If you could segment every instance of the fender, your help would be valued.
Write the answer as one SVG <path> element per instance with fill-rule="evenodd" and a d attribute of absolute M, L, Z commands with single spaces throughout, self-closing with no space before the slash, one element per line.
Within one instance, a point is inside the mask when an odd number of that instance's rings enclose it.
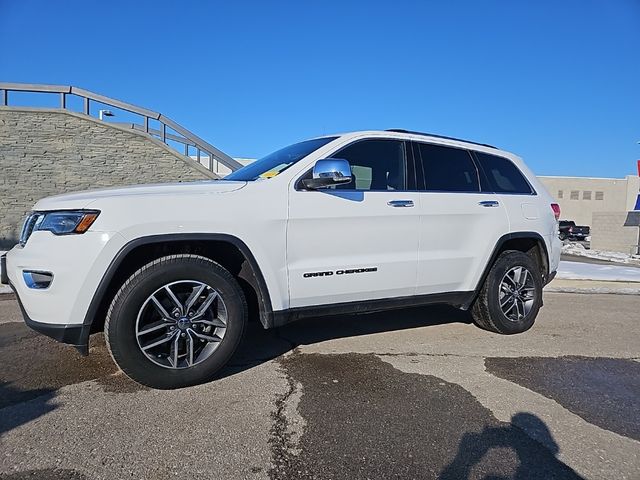
<path fill-rule="evenodd" d="M 228 243 L 238 248 L 250 267 L 256 283 L 260 320 L 265 328 L 270 328 L 274 325 L 272 305 L 264 277 L 253 254 L 245 243 L 237 237 L 226 234 L 192 233 L 182 234 L 163 234 L 140 237 L 131 241 L 122 247 L 112 260 L 101 280 L 93 296 L 84 318 L 81 342 L 77 347 L 83 355 L 88 354 L 88 340 L 91 327 L 106 292 L 115 274 L 125 258 L 132 250 L 140 246 L 160 243 L 164 244 L 177 241 L 219 241 Z"/>
<path fill-rule="evenodd" d="M 491 255 L 484 269 L 470 302 L 465 306 L 465 310 L 471 306 L 479 294 L 482 287 L 491 268 L 497 259 L 505 243 L 510 240 L 517 239 L 530 239 L 535 240 L 541 244 L 543 248 L 543 252 L 547 259 L 546 266 L 546 271 L 543 277 L 543 284 L 548 283 L 549 275 L 549 256 L 546 244 L 543 237 L 539 233 L 530 231 L 526 232 L 513 232 L 506 234 L 499 238 L 494 247 Z"/>

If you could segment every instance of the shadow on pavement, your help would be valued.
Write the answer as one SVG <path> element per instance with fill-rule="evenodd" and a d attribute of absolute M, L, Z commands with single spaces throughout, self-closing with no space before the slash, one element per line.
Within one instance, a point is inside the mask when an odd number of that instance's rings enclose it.
<path fill-rule="evenodd" d="M 271 330 L 265 330 L 258 321 L 251 322 L 239 347 L 227 367 L 220 373 L 220 377 L 229 376 L 276 358 L 294 349 L 300 345 L 309 345 L 333 339 L 354 337 L 379 333 L 455 323 L 471 324 L 472 320 L 470 313 L 445 305 L 426 306 L 357 315 L 349 315 L 329 316 L 305 319 Z"/>
<path fill-rule="evenodd" d="M 3 387 L 0 391 L 0 408 L 31 400 L 41 395 L 47 395 L 64 386 L 95 379 L 109 391 L 124 393 L 142 389 L 122 375 L 114 375 L 118 370 L 109 355 L 102 334 L 91 335 L 90 344 L 90 356 L 81 357 L 75 349 L 32 331 L 21 322 L 0 323 L 0 381 Z M 221 373 L 222 377 L 234 374 L 273 359 L 293 349 L 298 345 L 315 343 L 335 338 L 350 337 L 374 333 L 456 322 L 470 323 L 471 319 L 467 313 L 446 306 L 432 306 L 361 315 L 330 316 L 304 320 L 273 330 L 264 330 L 258 321 L 250 323 L 241 345 L 227 368 Z"/>
<path fill-rule="evenodd" d="M 31 421 L 54 410 L 56 406 L 49 403 L 51 399 L 55 396 L 55 390 L 46 388 L 42 389 L 26 390 L 18 389 L 14 388 L 6 382 L 0 382 L 0 399 L 5 399 L 10 398 L 25 402 L 19 410 L 4 410 L 0 416 L 0 437 L 6 432 Z"/>
<path fill-rule="evenodd" d="M 117 369 L 107 352 L 102 333 L 91 337 L 90 348 L 91 354 L 87 357 L 81 357 L 75 349 L 32 331 L 22 323 L 12 322 L 0 325 L 0 381 L 4 387 L 0 391 L 0 408 L 31 400 L 42 394 L 48 394 L 64 386 L 95 379 L 115 373 Z"/>
<path fill-rule="evenodd" d="M 498 475 L 490 475 L 483 477 L 487 479 L 522 480 L 536 478 L 581 478 L 558 460 L 555 460 L 559 452 L 559 448 L 545 423 L 539 417 L 530 413 L 521 412 L 514 415 L 511 419 L 511 424 L 495 427 L 486 427 L 479 433 L 473 432 L 465 433 L 459 445 L 457 454 L 453 461 L 440 473 L 439 480 L 465 480 L 470 478 L 474 469 L 492 449 L 508 449 L 514 451 L 517 457 L 518 464 L 514 473 L 508 476 Z M 523 433 L 518 426 L 525 427 L 530 431 L 534 431 L 538 440 L 543 444 L 551 455 L 547 455 L 546 461 L 542 462 L 537 456 L 533 455 L 528 444 L 520 439 Z"/>

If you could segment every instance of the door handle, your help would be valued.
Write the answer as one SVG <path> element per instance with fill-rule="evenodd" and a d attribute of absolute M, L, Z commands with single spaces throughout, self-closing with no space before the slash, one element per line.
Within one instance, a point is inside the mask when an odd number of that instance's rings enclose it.
<path fill-rule="evenodd" d="M 498 201 L 490 200 L 488 201 L 480 201 L 479 204 L 480 205 L 484 207 L 497 207 L 499 206 L 499 202 Z"/>
<path fill-rule="evenodd" d="M 415 203 L 411 200 L 393 200 L 388 202 L 387 201 L 387 205 L 393 207 L 413 207 Z"/>

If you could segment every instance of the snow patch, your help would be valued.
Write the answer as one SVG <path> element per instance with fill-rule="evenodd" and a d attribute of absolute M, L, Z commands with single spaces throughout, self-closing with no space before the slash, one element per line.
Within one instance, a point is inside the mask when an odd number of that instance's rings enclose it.
<path fill-rule="evenodd" d="M 633 288 L 629 287 L 619 288 L 595 287 L 572 287 L 568 286 L 556 287 L 551 284 L 543 289 L 545 292 L 558 293 L 568 293 L 591 294 L 611 294 L 634 295 L 640 295 L 640 288 Z"/>
<path fill-rule="evenodd" d="M 587 250 L 581 243 L 567 243 L 562 246 L 562 253 L 570 255 L 596 259 L 625 264 L 636 264 L 640 265 L 640 255 L 634 255 L 622 253 L 596 250 Z"/>
<path fill-rule="evenodd" d="M 558 272 L 556 278 L 562 279 L 585 280 L 615 281 L 628 282 L 640 282 L 640 268 L 632 267 L 626 267 L 619 265 L 604 265 L 583 263 L 575 262 L 561 261 L 559 265 Z"/>

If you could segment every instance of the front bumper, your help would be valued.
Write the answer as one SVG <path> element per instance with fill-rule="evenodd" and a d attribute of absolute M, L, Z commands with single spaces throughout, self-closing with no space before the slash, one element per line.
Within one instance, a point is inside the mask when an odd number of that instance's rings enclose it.
<path fill-rule="evenodd" d="M 37 231 L 32 234 L 25 246 L 18 245 L 8 252 L 2 261 L 7 282 L 16 294 L 25 322 L 29 327 L 61 342 L 75 346 L 81 353 L 86 354 L 90 329 L 93 321 L 93 313 L 89 311 L 89 306 L 108 266 L 124 242 L 120 235 L 106 232 L 87 232 L 81 235 L 55 236 L 49 232 Z M 40 287 L 29 282 L 24 273 L 29 271 L 42 272 L 51 272 L 53 281 L 46 287 Z"/>
<path fill-rule="evenodd" d="M 91 325 L 76 325 L 54 324 L 39 322 L 32 320 L 27 313 L 23 305 L 19 295 L 12 283 L 8 283 L 16 295 L 16 296 L 24 321 L 28 327 L 40 333 L 50 337 L 62 343 L 68 344 L 73 346 L 84 356 L 88 355 L 88 342 Z"/>

